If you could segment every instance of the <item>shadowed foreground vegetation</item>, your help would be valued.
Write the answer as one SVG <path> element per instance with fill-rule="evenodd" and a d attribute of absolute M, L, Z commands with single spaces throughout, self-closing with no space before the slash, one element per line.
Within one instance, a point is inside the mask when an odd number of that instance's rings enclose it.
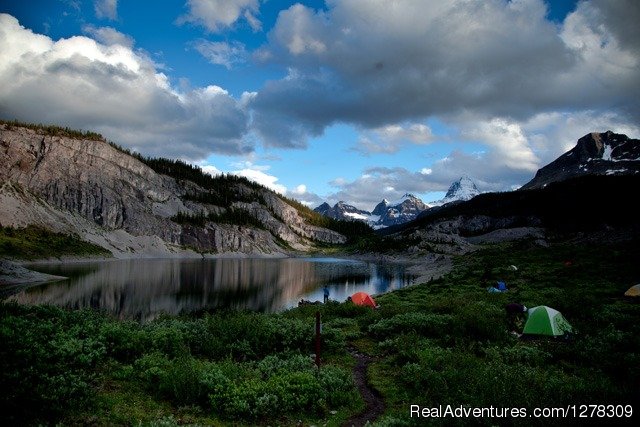
<path fill-rule="evenodd" d="M 441 279 L 377 297 L 378 311 L 342 303 L 300 307 L 277 315 L 237 312 L 208 313 L 176 318 L 166 317 L 144 324 L 115 319 L 93 311 L 71 311 L 50 307 L 24 307 L 5 303 L 0 306 L 0 388 L 0 418 L 3 425 L 45 423 L 117 425 L 174 425 L 183 424 L 226 425 L 296 425 L 300 419 L 306 425 L 339 425 L 364 407 L 351 378 L 352 358 L 348 351 L 350 346 L 375 358 L 367 372 L 371 383 L 382 393 L 388 409 L 376 425 L 425 425 L 426 420 L 409 419 L 409 405 L 466 405 L 472 407 L 556 407 L 571 404 L 634 404 L 633 411 L 640 411 L 640 304 L 623 299 L 622 294 L 631 285 L 640 281 L 640 249 L 636 243 L 611 245 L 557 244 L 544 249 L 525 242 L 489 247 L 457 260 L 453 271 Z M 576 331 L 572 340 L 521 340 L 510 334 L 504 304 L 517 301 L 529 307 L 544 304 L 560 310 Z M 323 315 L 323 367 L 318 373 L 312 365 L 314 313 L 318 309 Z M 448 419 L 431 422 L 438 425 L 514 425 L 518 419 Z M 488 294 L 482 281 L 505 280 L 510 291 L 500 294 Z M 526 424 L 540 425 L 551 421 L 528 418 Z M 638 420 L 607 419 L 603 420 L 618 423 Z M 552 424 L 572 424 L 575 420 L 569 419 Z"/>

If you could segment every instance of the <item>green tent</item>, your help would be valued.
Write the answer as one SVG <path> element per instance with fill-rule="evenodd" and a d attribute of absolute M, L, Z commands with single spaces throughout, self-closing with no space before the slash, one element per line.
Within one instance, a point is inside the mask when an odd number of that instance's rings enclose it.
<path fill-rule="evenodd" d="M 572 327 L 565 319 L 559 311 L 546 306 L 537 306 L 528 310 L 528 318 L 524 327 L 523 334 L 529 334 L 553 336 L 560 336 L 572 331 Z"/>

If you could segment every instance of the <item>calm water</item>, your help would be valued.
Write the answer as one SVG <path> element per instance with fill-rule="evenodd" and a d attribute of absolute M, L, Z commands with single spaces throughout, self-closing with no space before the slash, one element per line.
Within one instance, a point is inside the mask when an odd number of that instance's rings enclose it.
<path fill-rule="evenodd" d="M 37 304 L 46 303 L 71 308 L 93 307 L 105 310 L 124 318 L 148 320 L 162 313 L 176 314 L 214 308 L 232 308 L 271 312 L 293 307 L 300 299 L 322 301 L 324 284 L 329 287 L 331 300 L 343 301 L 354 292 L 361 291 L 377 294 L 400 288 L 412 282 L 413 278 L 405 273 L 405 266 L 326 258 L 279 259 L 250 259 L 175 259 L 129 260 L 64 264 L 32 265 L 33 270 L 68 277 L 67 280 L 27 288 L 7 298 L 25 304 Z"/>

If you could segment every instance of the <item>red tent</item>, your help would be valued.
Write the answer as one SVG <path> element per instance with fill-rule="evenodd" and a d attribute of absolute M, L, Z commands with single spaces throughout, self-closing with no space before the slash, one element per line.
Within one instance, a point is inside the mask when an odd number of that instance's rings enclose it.
<path fill-rule="evenodd" d="M 351 298 L 353 303 L 357 305 L 368 306 L 372 308 L 376 308 L 376 303 L 374 299 L 368 294 L 364 292 L 358 292 L 354 294 L 353 294 Z"/>

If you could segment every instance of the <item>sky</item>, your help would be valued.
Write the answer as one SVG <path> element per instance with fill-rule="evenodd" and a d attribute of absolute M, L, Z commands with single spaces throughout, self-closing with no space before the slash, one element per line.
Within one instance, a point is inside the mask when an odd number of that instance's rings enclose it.
<path fill-rule="evenodd" d="M 640 138 L 640 2 L 633 0 L 544 1 L 540 0 L 322 0 L 298 2 L 269 0 L 0 0 L 0 118 L 53 124 L 100 132 L 109 140 L 149 156 L 179 158 L 198 165 L 210 173 L 232 173 L 245 176 L 312 207 L 341 200 L 370 211 L 381 199 L 394 200 L 409 192 L 428 202 L 441 198 L 451 183 L 466 174 L 484 191 L 510 191 L 529 181 L 537 170 L 574 146 L 578 138 L 590 132 L 611 130 Z"/>

